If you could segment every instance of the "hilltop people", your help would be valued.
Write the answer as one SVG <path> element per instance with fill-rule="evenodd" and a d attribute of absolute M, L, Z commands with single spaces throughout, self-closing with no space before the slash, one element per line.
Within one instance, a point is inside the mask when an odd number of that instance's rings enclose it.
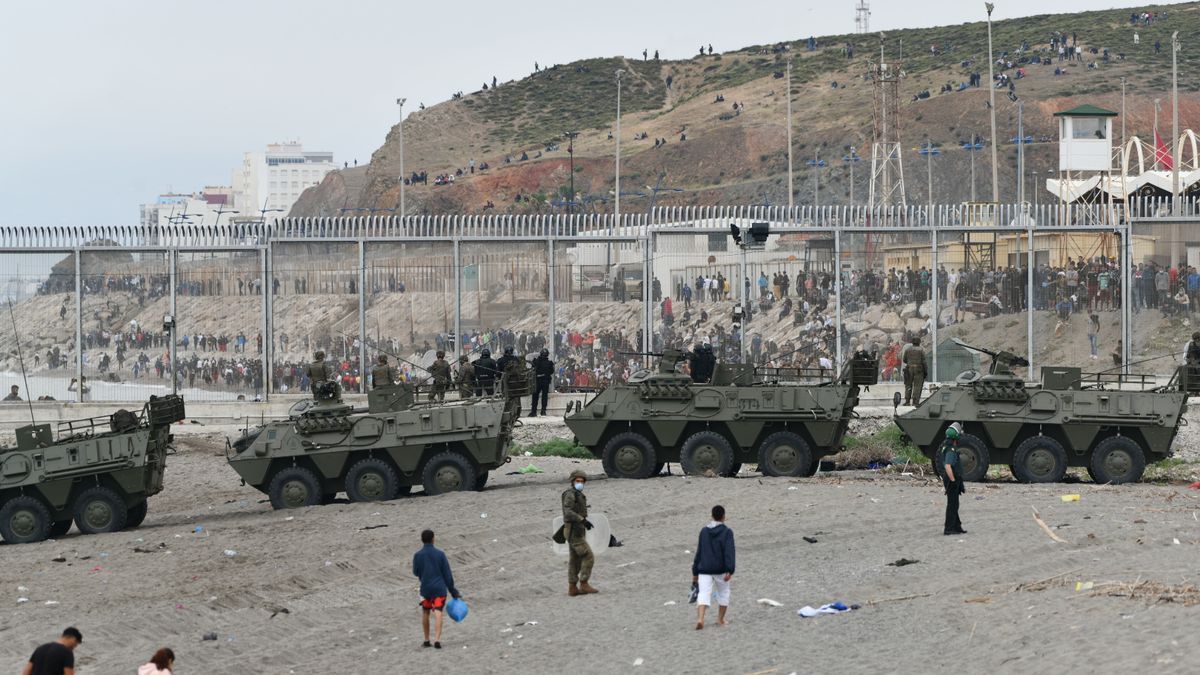
<path fill-rule="evenodd" d="M 172 675 L 175 664 L 175 655 L 172 649 L 163 647 L 157 650 L 148 662 L 139 667 L 138 671 L 138 675 Z"/>
<path fill-rule="evenodd" d="M 716 595 L 719 610 L 718 625 L 726 625 L 726 615 L 730 599 L 730 582 L 735 570 L 735 547 L 733 531 L 725 525 L 726 514 L 723 505 L 715 505 L 711 511 L 712 521 L 701 530 L 692 567 L 693 583 L 697 585 L 698 593 L 697 599 L 698 613 L 696 630 L 703 629 L 706 609 L 711 606 L 712 596 Z"/>
<path fill-rule="evenodd" d="M 74 651 L 83 641 L 81 633 L 77 628 L 69 627 L 64 629 L 59 639 L 39 646 L 33 653 L 22 671 L 22 675 L 73 675 L 75 670 L 74 665 Z"/>
<path fill-rule="evenodd" d="M 413 573 L 420 581 L 420 606 L 422 610 L 422 624 L 424 639 L 422 647 L 443 648 L 440 641 L 444 620 L 444 609 L 448 596 L 458 599 L 462 597 L 455 585 L 446 554 L 434 546 L 435 536 L 433 530 L 427 529 L 421 532 L 422 547 L 413 557 Z M 430 613 L 436 613 L 434 633 L 434 642 L 430 642 Z"/>
<path fill-rule="evenodd" d="M 967 533 L 962 527 L 958 512 L 960 495 L 965 492 L 961 471 L 961 464 L 958 449 L 962 433 L 962 425 L 958 422 L 954 422 L 947 428 L 942 449 L 942 477 L 947 501 L 944 525 L 944 535 L 954 535 Z"/>
<path fill-rule="evenodd" d="M 563 492 L 561 498 L 563 518 L 563 536 L 569 548 L 568 575 L 568 596 L 599 593 L 589 582 L 594 562 L 594 555 L 586 539 L 586 530 L 592 529 L 592 523 L 587 519 L 588 509 L 584 488 L 588 478 L 585 472 L 577 469 L 570 474 L 571 486 Z"/>

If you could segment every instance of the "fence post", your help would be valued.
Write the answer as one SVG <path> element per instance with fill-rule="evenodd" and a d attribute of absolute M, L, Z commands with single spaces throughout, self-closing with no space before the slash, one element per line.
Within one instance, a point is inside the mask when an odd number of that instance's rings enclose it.
<path fill-rule="evenodd" d="M 462 332 L 461 320 L 462 314 L 462 263 L 459 237 L 456 233 L 453 239 L 453 261 L 452 268 L 455 274 L 454 285 L 455 291 L 454 314 L 455 355 L 456 359 L 464 353 L 463 348 L 464 338 Z"/>
<path fill-rule="evenodd" d="M 365 243 L 363 239 L 358 239 L 358 265 L 359 277 L 358 290 L 359 334 L 358 339 L 359 343 L 360 383 L 359 393 L 367 393 L 367 377 L 368 369 L 366 339 L 366 283 L 367 279 L 366 270 Z"/>
<path fill-rule="evenodd" d="M 1035 263 L 1034 232 L 1032 224 L 1027 224 L 1026 230 L 1028 239 L 1027 250 L 1027 283 L 1028 287 L 1027 294 L 1027 358 L 1029 365 L 1027 369 L 1026 379 L 1033 380 L 1035 371 L 1034 360 L 1034 317 L 1035 311 L 1034 290 L 1035 280 L 1034 267 Z"/>
<path fill-rule="evenodd" d="M 179 370 L 177 348 L 178 338 L 177 290 L 178 278 L 177 261 L 178 250 L 173 246 L 168 252 L 169 276 L 169 306 L 173 324 L 171 330 L 167 331 L 167 337 L 169 343 L 170 373 L 172 394 L 177 393 L 179 382 Z"/>
<path fill-rule="evenodd" d="M 265 247 L 260 249 L 260 268 L 265 279 L 269 281 L 264 295 L 262 308 L 264 329 L 263 334 L 263 351 L 262 355 L 263 370 L 262 374 L 263 390 L 263 401 L 269 401 L 273 383 L 273 376 L 274 327 L 272 322 L 274 285 L 273 268 L 271 250 L 271 244 L 268 240 Z"/>
<path fill-rule="evenodd" d="M 932 269 L 931 280 L 932 316 L 932 328 L 931 332 L 932 340 L 931 350 L 932 372 L 932 382 L 939 382 L 938 357 L 938 328 L 940 321 L 940 279 L 938 271 L 938 248 L 939 242 L 938 231 L 936 227 L 931 227 L 931 265 Z"/>
<path fill-rule="evenodd" d="M 549 349 L 554 350 L 554 342 L 556 322 L 555 300 L 556 302 L 555 286 L 557 278 L 555 267 L 555 240 L 552 233 L 547 242 L 547 277 L 548 299 L 548 323 L 549 331 L 548 335 Z"/>
<path fill-rule="evenodd" d="M 835 333 L 836 347 L 835 351 L 836 365 L 834 371 L 835 380 L 841 371 L 843 360 L 843 334 L 844 330 L 842 318 L 841 245 L 842 224 L 838 223 L 834 230 L 834 267 L 833 281 L 835 292 L 835 319 L 836 329 Z"/>
<path fill-rule="evenodd" d="M 75 299 L 76 321 L 76 362 L 77 402 L 83 402 L 84 398 L 83 373 L 83 345 L 82 326 L 83 322 L 82 313 L 82 290 L 81 251 L 77 247 L 74 251 L 75 275 Z M 27 397 L 30 392 L 26 392 Z"/>

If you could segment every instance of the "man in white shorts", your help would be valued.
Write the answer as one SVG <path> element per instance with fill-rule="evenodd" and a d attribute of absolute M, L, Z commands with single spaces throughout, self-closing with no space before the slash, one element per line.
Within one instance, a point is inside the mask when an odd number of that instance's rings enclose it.
<path fill-rule="evenodd" d="M 719 608 L 718 625 L 726 625 L 726 614 L 730 598 L 730 582 L 735 569 L 735 548 L 733 532 L 725 524 L 725 510 L 723 506 L 717 505 L 712 508 L 712 521 L 701 531 L 693 564 L 693 581 L 698 587 L 698 618 L 696 626 L 697 631 L 703 629 L 706 609 L 711 605 L 712 597 L 715 593 Z"/>

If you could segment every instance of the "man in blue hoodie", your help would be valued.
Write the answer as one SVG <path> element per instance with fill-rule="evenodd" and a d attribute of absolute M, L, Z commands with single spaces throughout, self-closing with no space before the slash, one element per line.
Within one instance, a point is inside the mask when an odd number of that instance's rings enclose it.
<path fill-rule="evenodd" d="M 444 552 L 434 546 L 434 531 L 425 529 L 421 535 L 423 546 L 413 557 L 413 574 L 420 579 L 420 589 L 424 640 L 423 647 L 431 647 L 441 650 L 440 637 L 442 632 L 444 617 L 444 608 L 448 594 L 455 598 L 461 597 L 455 586 L 449 564 Z M 436 612 L 435 627 L 435 641 L 430 644 L 430 612 Z"/>
<path fill-rule="evenodd" d="M 733 532 L 725 524 L 725 508 L 717 504 L 711 511 L 712 521 L 701 531 L 692 569 L 694 582 L 698 587 L 698 620 L 696 626 L 697 631 L 703 629 L 705 612 L 715 591 L 719 608 L 718 625 L 726 625 L 726 614 L 730 598 L 730 582 L 735 569 L 735 548 Z"/>

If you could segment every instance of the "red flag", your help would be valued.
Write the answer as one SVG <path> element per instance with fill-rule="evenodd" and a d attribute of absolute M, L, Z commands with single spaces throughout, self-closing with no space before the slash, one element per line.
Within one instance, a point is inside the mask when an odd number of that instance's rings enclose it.
<path fill-rule="evenodd" d="M 1173 166 L 1173 159 L 1171 151 L 1167 147 L 1156 130 L 1155 132 L 1155 166 L 1162 165 L 1166 170 L 1171 170 Z"/>

